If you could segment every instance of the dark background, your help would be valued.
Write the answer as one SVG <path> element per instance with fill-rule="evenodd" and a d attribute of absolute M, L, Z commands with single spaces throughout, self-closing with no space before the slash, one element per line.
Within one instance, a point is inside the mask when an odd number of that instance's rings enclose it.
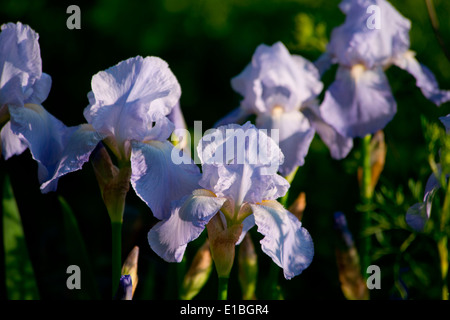
<path fill-rule="evenodd" d="M 282 41 L 292 53 L 299 54 L 313 61 L 318 58 L 325 47 L 332 29 L 344 21 L 344 17 L 337 7 L 339 0 L 304 0 L 268 1 L 246 0 L 167 0 L 141 1 L 100 0 L 87 2 L 3 0 L 0 5 L 0 23 L 22 21 L 39 33 L 44 72 L 51 75 L 53 82 L 49 97 L 43 104 L 48 111 L 70 127 L 85 122 L 83 111 L 88 104 L 91 76 L 132 56 L 158 56 L 167 61 L 182 87 L 181 106 L 188 126 L 193 127 L 194 120 L 202 120 L 204 131 L 238 105 L 241 97 L 231 89 L 230 80 L 244 69 L 258 45 Z M 40 193 L 37 178 L 37 165 L 27 151 L 6 161 L 0 160 L 1 175 L 10 177 L 22 219 L 25 235 L 41 299 L 74 299 L 95 297 L 91 292 L 74 292 L 66 289 L 66 266 L 78 263 L 66 250 L 58 195 L 62 196 L 73 210 L 82 234 L 100 298 L 109 300 L 111 289 L 111 234 L 109 221 L 91 165 L 87 162 L 81 170 L 60 178 L 57 192 L 44 195 Z M 339 283 L 335 257 L 335 238 L 332 221 L 332 214 L 338 210 L 345 212 L 356 241 L 361 238 L 358 183 L 356 178 L 360 141 L 355 139 L 355 148 L 344 161 L 332 160 L 320 138 L 316 137 L 291 189 L 291 201 L 301 190 L 306 193 L 307 205 L 302 225 L 310 231 L 315 244 L 315 256 L 312 264 L 303 274 L 289 281 L 279 278 L 286 299 L 344 299 Z M 421 115 L 436 123 L 438 117 L 449 113 L 449 103 L 437 108 L 423 97 L 412 76 L 394 67 L 386 70 L 398 107 L 398 113 L 385 129 L 388 150 L 385 168 L 376 191 L 389 202 L 399 194 L 404 198 L 388 208 L 380 206 L 377 212 L 393 219 L 401 219 L 409 206 L 419 201 L 408 188 L 408 180 L 425 183 L 430 172 L 421 124 Z M 397 288 L 396 267 L 405 270 L 404 279 L 411 299 L 439 299 L 440 289 L 437 252 L 432 242 L 418 234 L 407 259 L 394 250 L 411 234 L 410 229 L 393 229 L 382 230 L 389 240 L 387 249 L 381 242 L 375 249 L 391 253 L 374 256 L 374 263 L 380 265 L 382 272 L 382 289 L 371 293 L 375 299 L 397 299 L 401 297 Z M 135 299 L 177 299 L 177 280 L 183 267 L 166 263 L 153 253 L 146 242 L 147 232 L 156 220 L 130 187 L 124 219 L 123 242 L 123 257 L 136 245 L 140 247 L 139 274 L 140 278 Z M 432 70 L 442 88 L 450 89 L 450 65 L 432 30 L 424 0 L 390 1 L 403 15 L 412 21 L 411 49 L 417 52 L 417 58 Z M 434 1 L 444 42 L 450 47 L 450 1 Z M 263 289 L 270 259 L 261 252 L 258 241 L 261 237 L 252 229 L 253 240 L 258 251 L 259 271 L 257 298 L 264 298 L 266 294 Z M 67 6 L 77 3 L 81 10 L 81 30 L 69 30 L 66 26 Z M 196 298 L 214 299 L 216 292 L 216 276 L 214 270 L 207 284 Z M 230 282 L 230 297 L 240 299 L 236 262 Z M 204 235 L 189 245 L 186 256 L 188 266 L 197 248 L 206 239 Z M 335 68 L 324 74 L 323 82 L 327 87 L 333 79 Z M 2 298 L 7 298 L 3 279 L 0 288 Z M 413 269 L 408 261 L 416 261 L 417 266 Z M 417 269 L 426 275 L 418 276 Z"/>

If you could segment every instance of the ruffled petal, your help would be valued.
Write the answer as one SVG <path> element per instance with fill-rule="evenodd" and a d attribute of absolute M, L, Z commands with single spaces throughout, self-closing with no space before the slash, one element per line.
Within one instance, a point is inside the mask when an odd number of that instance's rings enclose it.
<path fill-rule="evenodd" d="M 416 80 L 416 84 L 421 90 L 424 96 L 438 106 L 446 102 L 450 101 L 450 90 L 440 90 L 439 85 L 435 77 L 431 71 L 425 66 L 419 63 L 414 57 L 415 53 L 411 51 L 409 51 L 404 54 L 400 56 L 393 60 L 394 64 L 410 73 Z"/>
<path fill-rule="evenodd" d="M 202 164 L 203 172 L 202 180 L 198 183 L 204 188 L 212 191 L 220 197 L 227 197 L 237 208 L 244 202 L 256 203 L 266 199 L 275 199 L 285 194 L 289 186 L 288 182 L 276 174 L 279 165 L 283 160 L 282 152 L 275 142 L 262 130 L 248 122 L 242 126 L 232 124 L 211 130 L 209 134 L 204 135 L 197 148 L 198 154 Z"/>
<path fill-rule="evenodd" d="M 345 23 L 333 29 L 327 49 L 327 50 L 340 64 L 349 67 L 356 64 L 363 64 L 368 68 L 384 65 L 391 59 L 406 52 L 410 47 L 409 32 L 412 23 L 400 14 L 388 1 L 382 0 L 357 0 L 345 1 L 341 3 L 340 8 L 346 15 Z M 374 10 L 368 10 L 372 5 Z M 375 25 L 378 21 L 379 25 Z"/>
<path fill-rule="evenodd" d="M 302 223 L 292 214 L 276 201 L 265 201 L 260 205 L 251 204 L 255 222 L 258 227 L 257 231 L 265 236 L 261 241 L 262 250 L 279 266 L 283 269 L 285 278 L 290 279 L 299 274 L 311 264 L 314 254 L 314 248 L 312 239 L 307 230 L 302 227 Z"/>
<path fill-rule="evenodd" d="M 148 233 L 148 239 L 150 246 L 160 257 L 169 262 L 181 262 L 187 244 L 195 239 L 200 235 L 211 218 L 220 210 L 226 199 L 216 197 L 212 192 L 202 189 L 198 189 L 180 199 L 174 202 L 172 208 L 171 213 L 168 219 L 157 223 Z"/>
<path fill-rule="evenodd" d="M 244 97 L 241 106 L 246 112 L 259 114 L 260 113 L 270 112 L 273 108 L 279 106 L 283 107 L 286 111 L 292 111 L 299 108 L 302 103 L 318 95 L 322 89 L 322 83 L 320 82 L 318 72 L 315 66 L 307 60 L 299 56 L 291 55 L 285 46 L 280 41 L 271 46 L 263 45 L 258 46 L 252 58 L 252 62 L 244 70 L 241 74 L 232 79 L 232 87 Z"/>
<path fill-rule="evenodd" d="M 171 202 L 177 200 L 199 188 L 198 182 L 201 177 L 200 170 L 193 162 L 191 158 L 183 154 L 182 151 L 174 147 L 170 142 L 151 141 L 147 143 L 132 142 L 131 161 L 132 172 L 131 179 L 131 183 L 138 196 L 149 206 L 156 218 L 163 220 L 169 218 Z"/>
<path fill-rule="evenodd" d="M 42 75 L 42 63 L 40 53 L 40 49 L 38 41 L 39 35 L 28 26 L 19 22 L 15 24 L 11 23 L 2 25 L 2 31 L 0 34 L 0 71 L 1 75 L 0 82 L 0 105 L 9 104 L 21 106 L 25 103 L 42 103 L 46 98 L 50 90 L 49 75 Z"/>
<path fill-rule="evenodd" d="M 92 81 L 92 90 L 93 94 L 89 94 L 90 105 L 84 111 L 85 118 L 99 132 L 107 136 L 113 136 L 120 144 L 127 140 L 143 141 L 149 136 L 148 131 L 154 126 L 154 122 L 169 114 L 177 103 L 181 94 L 181 90 L 178 82 L 165 61 L 156 57 L 149 57 L 143 58 L 139 56 L 121 62 L 114 66 L 93 76 Z"/>
<path fill-rule="evenodd" d="M 11 124 L 9 120 L 1 130 L 0 135 L 1 133 L 2 152 L 3 156 L 6 160 L 15 155 L 19 155 L 23 153 L 27 148 L 27 146 L 20 137 L 20 135 L 14 134 L 11 130 Z"/>
<path fill-rule="evenodd" d="M 58 178 L 66 174 L 81 169 L 83 164 L 89 160 L 90 154 L 101 139 L 100 135 L 94 131 L 90 125 L 81 125 L 74 127 L 67 127 L 60 121 L 45 110 L 42 106 L 34 104 L 27 104 L 23 107 L 10 107 L 11 121 L 11 128 L 14 133 L 23 137 L 23 141 L 29 148 L 33 157 L 38 163 L 38 177 L 41 184 L 41 191 L 45 193 L 56 190 Z"/>
<path fill-rule="evenodd" d="M 395 100 L 393 96 L 387 79 L 381 67 L 378 67 L 372 70 L 366 69 L 361 65 L 357 65 L 350 69 L 343 67 L 339 67 L 337 72 L 336 79 L 330 86 L 325 94 L 324 100 L 320 108 L 323 120 L 334 127 L 340 134 L 346 137 L 363 137 L 368 134 L 372 134 L 379 130 L 382 130 L 392 119 L 396 113 L 397 107 Z"/>

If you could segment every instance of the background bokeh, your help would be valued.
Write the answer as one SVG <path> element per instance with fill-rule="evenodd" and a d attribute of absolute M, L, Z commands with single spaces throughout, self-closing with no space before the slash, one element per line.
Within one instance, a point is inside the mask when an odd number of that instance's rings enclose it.
<path fill-rule="evenodd" d="M 230 86 L 230 79 L 242 71 L 258 45 L 282 41 L 290 51 L 314 61 L 324 50 L 332 29 L 344 21 L 344 16 L 338 9 L 339 0 L 286 0 L 282 1 L 244 0 L 103 0 L 80 2 L 33 0 L 2 0 L 0 4 L 0 23 L 22 21 L 39 33 L 44 72 L 52 76 L 53 83 L 49 97 L 43 104 L 48 111 L 70 127 L 84 122 L 83 109 L 87 106 L 91 77 L 96 73 L 132 56 L 158 56 L 168 62 L 182 87 L 181 106 L 188 126 L 193 127 L 193 121 L 202 120 L 204 131 L 238 105 L 241 98 Z M 28 151 L 7 161 L 0 160 L 1 177 L 9 176 L 19 208 L 25 232 L 26 240 L 41 299 L 110 298 L 111 258 L 110 224 L 91 165 L 87 162 L 82 170 L 63 177 L 56 193 L 40 194 L 37 178 L 37 165 Z M 449 103 L 437 108 L 423 97 L 412 76 L 394 67 L 386 70 L 398 107 L 398 113 L 385 130 L 387 149 L 386 165 L 376 191 L 380 200 L 376 212 L 392 222 L 393 227 L 379 232 L 375 241 L 373 261 L 382 268 L 382 289 L 371 292 L 373 299 L 440 299 L 440 288 L 437 250 L 427 236 L 417 235 L 407 252 L 399 252 L 399 248 L 412 232 L 399 226 L 407 208 L 418 201 L 423 192 L 422 187 L 430 173 L 421 122 L 421 115 L 433 122 L 450 112 Z M 307 204 L 303 220 L 315 243 L 315 257 L 310 267 L 299 276 L 289 281 L 279 278 L 285 299 L 344 299 L 339 284 L 335 253 L 335 237 L 332 218 L 335 211 L 339 210 L 345 213 L 356 242 L 361 238 L 357 173 L 360 140 L 355 140 L 355 148 L 344 161 L 332 160 L 320 138 L 316 137 L 291 189 L 291 201 L 300 192 L 305 192 Z M 140 247 L 138 288 L 135 299 L 176 299 L 180 274 L 189 264 L 198 247 L 205 240 L 205 234 L 188 246 L 185 265 L 178 266 L 164 262 L 149 248 L 146 238 L 148 230 L 156 221 L 149 209 L 130 189 L 124 220 L 123 241 L 123 257 L 136 245 Z M 392 4 L 406 17 L 412 21 L 411 46 L 420 61 L 433 71 L 442 88 L 450 89 L 450 65 L 433 32 L 423 0 L 391 0 Z M 89 290 L 71 291 L 66 288 L 66 266 L 79 263 L 66 247 L 67 237 L 64 233 L 59 196 L 64 198 L 75 214 L 86 248 L 98 295 Z M 434 0 L 444 41 L 450 49 L 450 1 Z M 261 252 L 258 243 L 260 236 L 252 229 L 260 267 L 257 298 L 265 298 L 263 287 L 270 259 Z M 66 26 L 67 6 L 78 3 L 81 10 L 81 30 L 69 30 Z M 214 299 L 216 292 L 216 276 L 214 272 L 197 299 Z M 235 263 L 230 282 L 230 298 L 241 298 Z M 1 263 L 0 297 L 6 298 L 3 263 Z M 324 74 L 325 87 L 333 80 L 335 68 Z M 419 194 L 412 193 L 410 186 L 419 181 Z M 407 296 L 400 294 L 399 282 L 407 288 Z M 90 288 L 82 270 L 82 288 Z"/>

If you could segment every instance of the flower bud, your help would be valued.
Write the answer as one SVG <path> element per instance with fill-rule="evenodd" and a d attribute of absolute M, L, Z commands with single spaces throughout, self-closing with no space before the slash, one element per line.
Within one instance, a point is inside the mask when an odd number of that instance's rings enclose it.
<path fill-rule="evenodd" d="M 334 215 L 334 224 L 336 232 L 336 256 L 339 275 L 339 279 L 341 284 L 341 289 L 345 297 L 349 300 L 367 300 L 369 297 L 368 289 L 362 276 L 359 256 L 355 246 L 351 232 L 348 228 L 345 216 L 342 212 L 336 212 Z"/>
<path fill-rule="evenodd" d="M 234 261 L 235 253 L 235 247 L 243 228 L 242 224 L 233 225 L 225 227 L 221 219 L 219 211 L 207 224 L 208 235 L 210 243 L 210 247 L 211 253 L 219 278 L 228 278 Z"/>
<path fill-rule="evenodd" d="M 132 281 L 132 277 L 129 275 L 122 275 L 120 279 L 118 289 L 116 294 L 114 298 L 114 300 L 132 300 L 132 286 L 133 288 Z"/>
<path fill-rule="evenodd" d="M 112 222 L 121 222 L 124 209 L 126 194 L 128 193 L 131 174 L 131 166 L 124 166 L 119 169 L 113 163 L 105 147 L 100 143 L 96 149 L 92 153 L 91 160 L 104 202 L 106 206 Z"/>
<path fill-rule="evenodd" d="M 304 209 L 305 211 L 306 203 L 306 197 L 304 192 L 301 192 L 294 202 L 291 204 L 288 210 L 290 212 L 295 215 L 298 219 L 300 221 L 302 220 Z"/>
<path fill-rule="evenodd" d="M 196 296 L 200 291 L 206 283 L 209 278 L 210 274 L 212 270 L 212 260 L 209 246 L 209 242 L 208 240 L 200 247 L 195 256 L 189 269 L 184 278 L 182 285 L 180 297 L 183 300 L 190 300 Z"/>
<path fill-rule="evenodd" d="M 371 189 L 374 190 L 377 183 L 379 179 L 380 175 L 384 168 L 387 150 L 383 131 L 380 130 L 376 132 L 372 138 L 370 143 L 371 157 L 370 161 L 371 163 Z M 359 167 L 357 173 L 360 186 L 362 182 L 362 176 L 363 172 L 361 167 Z"/>
<path fill-rule="evenodd" d="M 138 266 L 139 248 L 138 246 L 135 246 L 131 251 L 127 257 L 122 267 L 122 272 L 121 270 L 122 275 L 128 275 L 131 277 L 132 285 L 132 290 L 131 297 L 134 296 L 134 292 L 135 292 L 138 281 L 138 277 L 137 270 Z"/>

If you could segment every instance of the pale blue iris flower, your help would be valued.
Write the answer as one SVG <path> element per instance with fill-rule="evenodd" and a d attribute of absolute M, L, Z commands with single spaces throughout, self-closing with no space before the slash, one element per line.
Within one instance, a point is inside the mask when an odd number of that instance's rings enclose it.
<path fill-rule="evenodd" d="M 432 206 L 433 199 L 436 192 L 441 186 L 441 184 L 438 179 L 434 172 L 429 177 L 426 183 L 425 188 L 423 202 L 416 203 L 407 210 L 406 217 L 406 221 L 409 226 L 416 231 L 423 231 L 426 223 L 429 219 L 431 214 Z M 450 115 L 446 115 L 448 116 L 438 118 L 443 124 L 446 130 L 446 134 L 450 134 Z M 441 174 L 441 167 L 438 163 L 438 174 Z M 448 175 L 446 178 L 448 179 Z"/>
<path fill-rule="evenodd" d="M 440 90 L 437 82 L 430 70 L 415 59 L 415 53 L 409 50 L 410 45 L 409 32 L 412 23 L 400 14 L 390 3 L 384 0 L 343 0 L 340 5 L 340 9 L 346 16 L 345 22 L 332 31 L 331 38 L 327 48 L 327 52 L 320 57 L 316 64 L 322 75 L 332 64 L 338 63 L 336 78 L 326 92 L 321 108 L 323 119 L 334 126 L 339 133 L 347 137 L 362 137 L 382 129 L 390 122 L 396 113 L 397 106 L 386 76 L 384 71 L 393 64 L 405 70 L 411 74 L 416 80 L 416 84 L 421 90 L 424 96 L 438 106 L 450 100 L 450 91 Z"/>
<path fill-rule="evenodd" d="M 28 26 L 19 22 L 2 25 L 0 37 L 0 122 L 10 119 L 3 126 L 1 131 L 2 154 L 6 160 L 14 155 L 19 155 L 28 148 L 34 158 L 38 163 L 38 175 L 42 193 L 56 190 L 58 178 L 66 173 L 80 169 L 84 162 L 88 161 L 90 153 L 99 141 L 99 137 L 90 126 L 84 124 L 74 127 L 68 127 L 49 113 L 40 105 L 48 96 L 51 86 L 51 77 L 43 72 L 37 33 Z"/>
<path fill-rule="evenodd" d="M 274 140 L 267 136 L 264 132 L 248 122 L 242 126 L 232 124 L 215 129 L 204 135 L 198 146 L 197 151 L 202 164 L 202 177 L 199 183 L 201 187 L 173 204 L 170 217 L 157 223 L 150 231 L 148 235 L 149 244 L 156 253 L 168 262 L 181 262 L 188 243 L 199 237 L 206 225 L 216 214 L 220 215 L 225 228 L 242 224 L 243 230 L 237 244 L 242 240 L 246 232 L 256 224 L 260 233 L 265 237 L 261 241 L 262 250 L 273 259 L 275 263 L 283 269 L 285 277 L 289 279 L 301 273 L 311 262 L 314 252 L 312 239 L 300 221 L 275 200 L 286 194 L 289 184 L 286 179 L 276 173 L 279 165 L 284 159 L 282 152 Z"/>
<path fill-rule="evenodd" d="M 156 218 L 161 219 L 167 218 L 170 213 L 170 203 L 197 188 L 200 177 L 200 170 L 187 155 L 182 154 L 183 162 L 176 165 L 171 158 L 174 146 L 167 140 L 176 126 L 169 118 L 174 119 L 175 123 L 182 126 L 182 116 L 179 107 L 179 100 L 181 93 L 180 85 L 166 62 L 157 57 L 149 57 L 143 58 L 139 56 L 123 61 L 112 67 L 93 76 L 92 81 L 92 91 L 88 93 L 89 104 L 84 111 L 85 118 L 102 137 L 104 142 L 116 156 L 120 163 L 130 162 L 131 168 L 131 183 L 138 196 L 149 206 Z"/>
<path fill-rule="evenodd" d="M 298 55 L 291 55 L 287 49 L 280 41 L 271 46 L 261 45 L 256 49 L 251 62 L 239 75 L 232 79 L 231 84 L 234 90 L 243 96 L 240 106 L 218 122 L 216 126 L 232 123 L 241 123 L 252 114 L 256 115 L 256 127 L 269 130 L 277 128 L 279 136 L 279 145 L 285 156 L 285 161 L 280 167 L 280 173 L 286 176 L 299 166 L 303 165 L 311 142 L 316 131 L 329 149 L 333 158 L 340 159 L 345 157 L 351 149 L 353 145 L 352 139 L 345 138 L 326 122 L 322 119 L 322 113 L 315 100 L 322 90 L 323 85 L 319 78 L 319 74 L 313 63 Z"/>

